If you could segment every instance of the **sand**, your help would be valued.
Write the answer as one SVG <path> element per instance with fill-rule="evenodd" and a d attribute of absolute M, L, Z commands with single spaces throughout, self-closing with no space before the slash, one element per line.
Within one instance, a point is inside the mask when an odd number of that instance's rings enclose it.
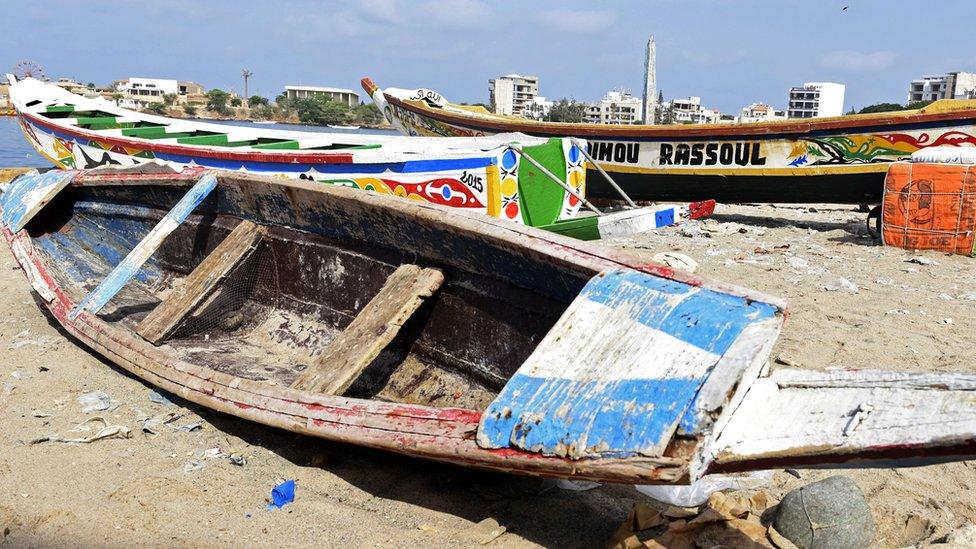
<path fill-rule="evenodd" d="M 15 546 L 259 546 L 467 547 L 494 536 L 492 518 L 508 529 L 488 544 L 493 547 L 602 547 L 636 502 L 650 500 L 627 486 L 606 486 L 583 492 L 567 491 L 537 479 L 474 471 L 298 436 L 224 416 L 180 400 L 169 406 L 149 400 L 152 387 L 92 354 L 58 328 L 34 303 L 23 275 L 4 246 L 0 254 L 0 418 L 0 543 Z M 863 215 L 845 207 L 719 206 L 713 220 L 609 242 L 648 258 L 663 250 L 687 254 L 699 263 L 699 273 L 787 299 L 792 312 L 772 356 L 810 369 L 840 366 L 914 371 L 969 372 L 976 363 L 976 337 L 971 330 L 976 313 L 976 261 L 962 257 L 878 247 L 864 234 Z M 976 461 L 916 468 L 846 471 L 866 493 L 878 526 L 877 546 L 901 547 L 976 519 Z M 74 436 L 68 430 L 93 415 L 130 429 L 133 437 L 73 445 L 56 442 L 29 443 L 46 435 Z M 776 499 L 790 489 L 839 471 L 799 470 L 800 479 L 780 471 L 766 490 Z M 272 486 L 285 479 L 297 480 L 296 501 L 280 510 L 265 509 Z M 118 404 L 111 410 L 83 414 L 78 396 L 100 389 Z M 169 412 L 181 416 L 154 436 L 142 432 L 140 419 Z M 248 463 L 238 466 L 216 452 L 243 454 Z M 908 262 L 916 254 L 931 264 Z"/>

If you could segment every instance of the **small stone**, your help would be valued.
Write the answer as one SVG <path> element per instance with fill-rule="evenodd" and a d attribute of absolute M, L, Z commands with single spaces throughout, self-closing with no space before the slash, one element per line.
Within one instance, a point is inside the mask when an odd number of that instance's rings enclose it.
<path fill-rule="evenodd" d="M 950 295 L 946 293 L 939 293 L 939 298 L 945 301 L 952 301 L 954 298 Z"/>
<path fill-rule="evenodd" d="M 893 309 L 888 311 L 887 310 L 886 315 L 909 315 L 910 313 L 911 312 L 905 309 Z"/>
<path fill-rule="evenodd" d="M 874 538 L 875 526 L 869 507 L 861 491 L 851 478 L 844 476 L 834 476 L 791 491 L 783 499 L 777 509 L 773 523 L 774 529 L 801 549 L 860 549 L 869 547 Z"/>
<path fill-rule="evenodd" d="M 950 325 L 948 324 L 953 324 L 953 319 L 951 318 L 945 318 L 941 321 L 945 324 Z"/>
<path fill-rule="evenodd" d="M 244 316 L 239 312 L 233 312 L 226 315 L 221 319 L 220 324 L 221 329 L 227 332 L 233 332 L 242 326 L 244 322 Z"/>

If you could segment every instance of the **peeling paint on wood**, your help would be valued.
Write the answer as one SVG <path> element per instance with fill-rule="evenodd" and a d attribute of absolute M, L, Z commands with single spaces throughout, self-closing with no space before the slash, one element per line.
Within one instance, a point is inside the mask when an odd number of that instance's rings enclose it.
<path fill-rule="evenodd" d="M 776 316 L 775 307 L 635 272 L 613 271 L 593 278 L 484 414 L 477 442 L 485 447 L 496 448 L 510 446 L 575 459 L 589 456 L 638 454 L 648 456 L 661 456 L 682 417 L 710 372 L 747 326 Z M 765 337 L 775 337 L 775 333 L 764 332 Z"/>
<path fill-rule="evenodd" d="M 205 174 L 150 232 L 77 307 L 69 316 L 73 320 L 82 311 L 97 313 L 136 273 L 145 262 L 158 248 L 166 237 L 175 230 L 210 193 L 217 185 L 216 177 L 212 174 Z"/>
<path fill-rule="evenodd" d="M 18 232 L 46 205 L 71 182 L 76 172 L 51 171 L 43 174 L 24 175 L 11 182 L 0 197 L 0 206 L 3 223 L 13 232 Z"/>

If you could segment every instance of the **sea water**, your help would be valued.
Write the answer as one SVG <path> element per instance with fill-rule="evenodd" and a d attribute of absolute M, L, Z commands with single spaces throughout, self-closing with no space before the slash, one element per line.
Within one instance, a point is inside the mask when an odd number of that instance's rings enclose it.
<path fill-rule="evenodd" d="M 11 167 L 53 167 L 52 163 L 37 153 L 27 141 L 20 129 L 17 117 L 0 116 L 0 168 Z"/>

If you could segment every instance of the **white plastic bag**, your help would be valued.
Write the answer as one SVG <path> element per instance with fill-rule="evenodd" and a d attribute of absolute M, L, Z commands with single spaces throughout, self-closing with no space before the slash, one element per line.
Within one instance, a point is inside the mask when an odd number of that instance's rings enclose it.
<path fill-rule="evenodd" d="M 770 485 L 773 475 L 773 470 L 739 474 L 721 475 L 706 475 L 693 484 L 685 486 L 663 485 L 635 485 L 635 489 L 639 492 L 661 502 L 680 507 L 696 507 L 704 504 L 712 493 L 724 490 L 736 490 L 757 489 Z"/>

